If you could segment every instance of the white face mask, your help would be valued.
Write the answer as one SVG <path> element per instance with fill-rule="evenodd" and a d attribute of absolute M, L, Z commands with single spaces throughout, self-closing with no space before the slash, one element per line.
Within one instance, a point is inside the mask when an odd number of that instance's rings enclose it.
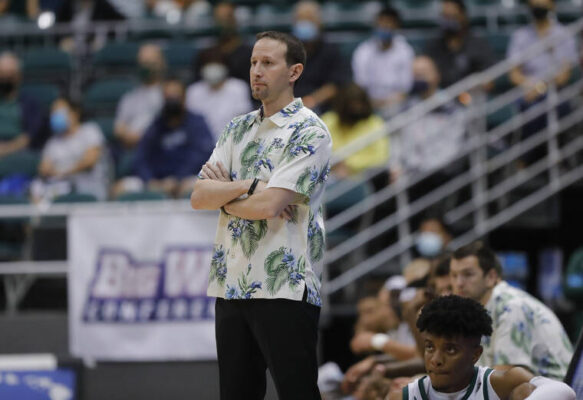
<path fill-rule="evenodd" d="M 203 67 L 201 71 L 201 75 L 204 81 L 206 81 L 209 85 L 214 86 L 220 83 L 227 77 L 228 73 L 227 67 L 225 65 L 218 63 L 209 63 Z"/>

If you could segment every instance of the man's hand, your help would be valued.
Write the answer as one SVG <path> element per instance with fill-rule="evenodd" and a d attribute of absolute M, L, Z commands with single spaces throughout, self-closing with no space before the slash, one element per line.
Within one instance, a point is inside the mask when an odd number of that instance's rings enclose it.
<path fill-rule="evenodd" d="M 209 162 L 208 162 L 203 165 L 202 170 L 202 177 L 206 179 L 217 180 L 227 182 L 231 181 L 230 175 L 226 168 L 225 168 L 221 162 L 217 162 L 215 166 Z"/>
<path fill-rule="evenodd" d="M 343 392 L 347 394 L 352 393 L 355 389 L 359 380 L 373 368 L 376 363 L 375 358 L 371 356 L 357 363 L 348 369 L 341 384 L 341 388 Z"/>
<path fill-rule="evenodd" d="M 372 348 L 372 338 L 375 334 L 371 332 L 362 332 L 357 334 L 356 334 L 350 343 L 350 347 L 353 353 L 357 354 L 375 350 Z"/>

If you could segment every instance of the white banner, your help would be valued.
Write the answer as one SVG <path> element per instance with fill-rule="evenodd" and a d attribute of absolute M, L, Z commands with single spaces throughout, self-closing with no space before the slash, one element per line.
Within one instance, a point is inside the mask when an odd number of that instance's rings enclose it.
<path fill-rule="evenodd" d="M 217 213 L 194 212 L 188 213 L 136 213 L 90 214 L 76 213 L 69 217 L 68 233 L 69 259 L 69 311 L 70 349 L 72 354 L 79 357 L 100 360 L 136 361 L 159 360 L 203 360 L 216 359 L 214 328 L 214 298 L 206 297 L 206 290 L 217 220 Z"/>

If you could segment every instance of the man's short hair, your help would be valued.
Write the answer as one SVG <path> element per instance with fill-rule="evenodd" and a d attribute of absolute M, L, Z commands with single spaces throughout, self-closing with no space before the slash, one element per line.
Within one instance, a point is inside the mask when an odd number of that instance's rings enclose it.
<path fill-rule="evenodd" d="M 387 7 L 383 7 L 378 13 L 376 17 L 378 19 L 382 17 L 388 18 L 392 18 L 396 23 L 399 27 L 401 24 L 401 17 L 399 13 L 395 8 L 388 6 Z"/>
<path fill-rule="evenodd" d="M 480 268 L 483 270 L 484 275 L 488 273 L 490 270 L 494 269 L 501 278 L 502 274 L 502 267 L 494 252 L 481 241 L 477 241 L 461 247 L 454 251 L 452 258 L 458 260 L 468 257 L 473 256 L 477 257 Z"/>
<path fill-rule="evenodd" d="M 256 40 L 267 38 L 275 40 L 283 43 L 287 45 L 286 56 L 286 62 L 288 66 L 300 63 L 305 66 L 306 62 L 306 51 L 301 41 L 291 34 L 277 31 L 265 31 L 257 34 L 256 36 Z"/>
<path fill-rule="evenodd" d="M 463 15 L 467 16 L 467 8 L 463 0 L 442 0 L 442 3 L 449 2 L 447 3 L 452 3 L 456 5 Z"/>
<path fill-rule="evenodd" d="M 488 313 L 482 305 L 474 300 L 454 295 L 437 297 L 423 307 L 417 320 L 416 325 L 420 332 L 426 332 L 441 337 L 451 338 L 458 337 L 475 338 L 479 339 L 483 336 L 490 336 L 492 333 L 492 320 Z"/>

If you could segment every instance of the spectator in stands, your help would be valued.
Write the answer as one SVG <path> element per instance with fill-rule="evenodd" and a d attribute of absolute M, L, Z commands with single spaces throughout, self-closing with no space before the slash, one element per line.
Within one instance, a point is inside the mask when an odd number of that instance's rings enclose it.
<path fill-rule="evenodd" d="M 474 36 L 470 29 L 466 7 L 463 0 L 442 0 L 439 21 L 440 30 L 441 34 L 439 38 L 429 42 L 426 47 L 424 53 L 434 60 L 436 64 L 441 77 L 440 84 L 443 88 L 448 87 L 472 73 L 479 72 L 488 68 L 495 62 L 494 53 L 486 40 Z"/>
<path fill-rule="evenodd" d="M 390 160 L 391 174 L 394 181 L 403 173 L 412 174 L 430 171 L 442 168 L 445 175 L 451 175 L 457 171 L 457 164 L 451 165 L 451 160 L 460 152 L 464 142 L 465 129 L 464 114 L 460 107 L 452 103 L 435 109 L 407 126 L 391 138 L 391 153 Z M 412 74 L 415 80 L 404 108 L 410 108 L 422 101 L 434 95 L 439 89 L 440 75 L 433 60 L 426 56 L 415 57 L 412 67 Z"/>
<path fill-rule="evenodd" d="M 225 60 L 217 53 L 206 53 L 200 61 L 202 67 L 201 72 L 202 80 L 194 83 L 188 87 L 186 94 L 186 106 L 189 111 L 201 114 L 205 119 L 211 130 L 215 143 L 226 126 L 236 115 L 247 114 L 252 108 L 250 97 L 249 84 L 239 79 L 228 76 L 228 70 Z"/>
<path fill-rule="evenodd" d="M 413 85 L 412 63 L 414 58 L 414 52 L 411 46 L 406 42 L 405 38 L 396 32 L 400 25 L 400 16 L 395 9 L 389 7 L 381 10 L 376 17 L 374 36 L 357 47 L 353 54 L 352 63 L 354 81 L 366 90 L 373 103 L 374 108 L 390 114 L 394 107 L 402 102 Z"/>
<path fill-rule="evenodd" d="M 72 192 L 94 195 L 98 200 L 105 200 L 107 195 L 108 181 L 108 170 L 106 150 L 104 144 L 104 137 L 98 125 L 92 122 L 81 123 L 81 109 L 77 104 L 65 98 L 58 98 L 53 104 L 51 109 L 50 124 L 53 135 L 49 140 L 42 152 L 39 174 L 42 180 L 35 183 L 33 197 L 38 200 L 43 197 L 51 197 Z"/>
<path fill-rule="evenodd" d="M 553 84 L 560 88 L 567 84 L 571 76 L 573 69 L 577 62 L 577 55 L 575 41 L 564 26 L 559 23 L 553 16 L 554 0 L 529 0 L 528 4 L 532 15 L 532 23 L 525 27 L 519 29 L 512 35 L 506 56 L 511 59 L 520 55 L 524 50 L 548 37 L 559 37 L 560 39 L 551 47 L 512 69 L 510 73 L 510 82 L 524 89 L 524 98 L 519 102 L 522 112 L 545 99 L 549 84 Z M 526 138 L 547 126 L 547 118 L 546 113 L 526 123 L 523 127 L 522 135 Z M 569 103 L 562 103 L 557 110 L 560 117 L 569 112 Z M 526 154 L 523 161 L 529 162 L 539 157 L 537 151 Z"/>
<path fill-rule="evenodd" d="M 333 103 L 333 110 L 324 114 L 322 118 L 331 133 L 334 150 L 342 148 L 364 135 L 382 129 L 384 125 L 384 120 L 373 112 L 372 104 L 366 92 L 356 84 L 351 83 L 340 90 Z M 386 168 L 389 154 L 389 138 L 385 136 L 367 147 L 353 154 L 343 161 L 335 165 L 332 171 L 335 177 L 343 179 L 360 173 L 371 168 Z"/>
<path fill-rule="evenodd" d="M 249 82 L 250 62 L 252 47 L 246 43 L 238 32 L 237 22 L 235 14 L 236 7 L 233 3 L 226 1 L 221 1 L 216 4 L 213 11 L 214 20 L 219 32 L 218 42 L 214 45 L 207 49 L 202 51 L 199 56 L 195 61 L 195 81 L 201 78 L 201 66 L 199 60 L 205 60 L 205 53 L 220 53 L 226 61 L 229 72 L 229 76 Z"/>
<path fill-rule="evenodd" d="M 164 102 L 162 112 L 147 130 L 139 144 L 136 156 L 136 171 L 138 175 L 150 190 L 163 192 L 171 196 L 180 196 L 191 193 L 194 182 L 194 177 L 209 157 L 213 149 L 213 137 L 203 117 L 185 110 L 185 87 L 179 80 L 171 79 L 165 82 L 163 86 Z"/>
<path fill-rule="evenodd" d="M 418 253 L 423 257 L 430 259 L 434 259 L 442 254 L 446 249 L 452 237 L 444 222 L 439 217 L 431 216 L 426 218 L 420 223 L 418 233 L 415 240 L 415 246 Z"/>
<path fill-rule="evenodd" d="M 317 1 L 304 0 L 297 3 L 295 7 L 293 28 L 292 33 L 303 42 L 307 55 L 307 62 L 304 71 L 295 88 L 295 95 L 301 97 L 305 106 L 318 111 L 326 110 L 330 102 L 337 92 L 339 87 L 349 81 L 351 77 L 348 63 L 344 59 L 336 45 L 326 42 L 322 35 L 322 29 L 321 8 Z"/>
<path fill-rule="evenodd" d="M 482 342 L 484 350 L 477 365 L 501 368 L 520 365 L 529 369 L 535 374 L 563 380 L 573 352 L 573 348 L 561 323 L 553 312 L 538 300 L 522 290 L 510 286 L 502 278 L 502 268 L 494 253 L 481 242 L 475 242 L 457 249 L 453 254 L 450 265 L 450 276 L 452 280 L 454 294 L 470 298 L 479 302 L 488 310 L 494 322 L 494 331 L 491 337 Z"/>
<path fill-rule="evenodd" d="M 21 75 L 21 69 L 20 62 L 14 54 L 6 52 L 0 55 L 0 157 L 15 153 L 28 147 L 37 148 L 44 144 L 44 139 L 46 116 L 40 106 L 34 99 L 20 91 Z"/>
<path fill-rule="evenodd" d="M 450 255 L 445 256 L 447 257 L 442 257 L 432 269 L 429 280 L 428 287 L 436 296 L 442 296 L 446 295 L 453 294 L 453 288 L 449 274 L 450 270 Z"/>
<path fill-rule="evenodd" d="M 114 134 L 124 148 L 129 149 L 134 148 L 138 143 L 143 135 L 145 130 L 151 123 L 162 107 L 163 99 L 161 84 L 166 66 L 163 53 L 160 47 L 154 44 L 146 44 L 140 47 L 137 58 L 139 76 L 142 84 L 124 95 L 121 99 L 117 109 L 114 128 Z"/>
<path fill-rule="evenodd" d="M 205 0 L 154 0 L 150 6 L 152 16 L 164 18 L 168 21 L 173 22 L 183 21 L 189 25 L 195 24 L 202 17 L 210 14 L 212 9 L 212 8 L 209 2 Z M 120 2 L 124 0 L 116 0 Z"/>

